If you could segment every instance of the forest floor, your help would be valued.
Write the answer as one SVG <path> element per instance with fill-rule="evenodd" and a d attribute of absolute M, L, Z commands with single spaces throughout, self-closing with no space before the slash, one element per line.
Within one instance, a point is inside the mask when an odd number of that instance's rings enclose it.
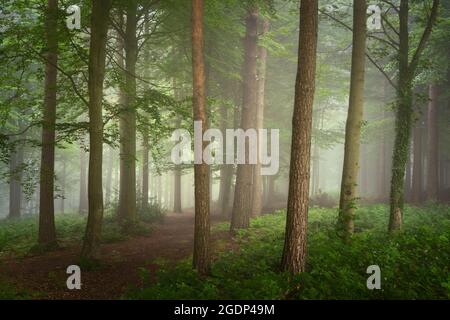
<path fill-rule="evenodd" d="M 0 259 L 0 280 L 5 281 L 22 291 L 31 293 L 33 298 L 40 299 L 117 299 L 122 297 L 129 288 L 142 286 L 142 278 L 139 271 L 141 267 L 149 270 L 151 275 L 157 270 L 159 262 L 163 261 L 171 263 L 187 257 L 192 254 L 194 227 L 194 212 L 190 210 L 180 214 L 170 213 L 164 217 L 163 221 L 157 224 L 149 235 L 131 237 L 123 241 L 103 244 L 101 248 L 101 264 L 88 270 L 82 267 L 81 276 L 82 290 L 68 290 L 66 284 L 67 276 L 66 270 L 69 265 L 79 265 L 80 245 L 67 246 L 48 253 L 15 258 L 7 257 Z M 213 249 L 230 242 L 230 234 L 226 231 L 217 231 L 212 234 Z M 220 222 L 220 218 L 212 217 L 212 224 Z"/>

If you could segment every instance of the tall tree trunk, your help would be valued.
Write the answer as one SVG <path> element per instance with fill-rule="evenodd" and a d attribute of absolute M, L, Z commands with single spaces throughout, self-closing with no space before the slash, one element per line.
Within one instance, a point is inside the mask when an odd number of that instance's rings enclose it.
<path fill-rule="evenodd" d="M 137 50 L 137 38 L 136 34 L 137 22 L 137 0 L 132 0 L 127 2 L 126 15 L 126 27 L 124 43 L 125 45 L 125 93 L 124 104 L 120 116 L 121 138 L 120 136 L 121 152 L 120 190 L 119 193 L 119 208 L 118 212 L 119 218 L 123 226 L 127 228 L 134 224 L 136 220 L 136 108 L 136 74 Z"/>
<path fill-rule="evenodd" d="M 430 100 L 428 104 L 428 130 L 427 149 L 428 153 L 427 170 L 427 191 L 426 193 L 428 201 L 438 201 L 438 187 L 439 181 L 438 177 L 439 167 L 438 128 L 437 111 L 438 113 L 438 102 L 439 94 L 437 85 L 434 84 L 429 86 L 429 98 Z"/>
<path fill-rule="evenodd" d="M 80 185 L 79 206 L 79 213 L 82 214 L 87 214 L 88 210 L 88 202 L 87 181 L 87 165 L 88 167 L 87 160 L 87 155 L 86 151 L 82 148 L 80 148 Z"/>
<path fill-rule="evenodd" d="M 257 104 L 257 59 L 258 51 L 257 40 L 258 36 L 257 32 L 258 8 L 254 6 L 247 10 L 246 25 L 245 48 L 245 55 L 243 71 L 243 102 L 241 118 L 241 127 L 244 131 L 255 127 Z M 249 160 L 249 146 L 248 139 L 245 139 L 245 154 L 246 164 L 239 164 L 237 167 L 237 174 L 231 223 L 230 227 L 231 231 L 242 228 L 248 228 L 249 224 L 249 219 L 252 207 L 252 186 L 253 172 L 255 165 L 247 164 Z"/>
<path fill-rule="evenodd" d="M 58 0 L 47 0 L 46 24 L 45 28 L 47 47 L 45 74 L 44 102 L 42 134 L 42 148 L 40 174 L 40 198 L 39 221 L 39 230 L 38 241 L 41 246 L 48 247 L 56 246 L 56 233 L 54 217 L 54 173 L 55 151 L 55 126 L 56 118 L 57 90 L 58 36 L 57 26 L 58 14 Z"/>
<path fill-rule="evenodd" d="M 407 158 L 408 159 L 410 139 L 413 121 L 413 115 L 412 100 L 413 102 L 412 82 L 415 76 L 419 60 L 429 38 L 434 24 L 436 20 L 440 1 L 434 0 L 429 19 L 419 44 L 410 63 L 409 57 L 410 53 L 409 38 L 409 0 L 400 0 L 399 20 L 400 24 L 399 33 L 399 46 L 398 65 L 399 73 L 398 77 L 397 100 L 397 104 L 395 130 L 395 135 L 391 184 L 390 207 L 389 232 L 394 232 L 401 229 L 403 217 L 404 201 L 404 184 Z"/>
<path fill-rule="evenodd" d="M 209 272 L 210 264 L 210 250 L 209 246 L 210 230 L 210 212 L 209 167 L 201 158 L 201 163 L 194 164 L 195 196 L 195 219 L 194 242 L 193 267 L 201 274 L 205 274 Z M 193 78 L 193 117 L 194 121 L 201 121 L 202 125 L 202 137 L 207 128 L 206 101 L 204 50 L 204 43 L 203 20 L 204 5 L 203 0 L 192 0 L 192 56 Z M 201 150 L 202 154 L 206 145 L 203 141 Z"/>
<path fill-rule="evenodd" d="M 90 139 L 89 172 L 88 189 L 89 209 L 88 220 L 81 255 L 86 258 L 94 258 L 98 257 L 98 251 L 100 243 L 103 214 L 102 166 L 103 148 L 103 131 L 102 108 L 103 86 L 105 70 L 106 47 L 108 27 L 108 18 L 111 5 L 111 0 L 93 0 L 92 6 L 91 25 L 91 33 L 89 57 L 89 78 L 88 82 L 89 100 L 89 125 Z"/>
<path fill-rule="evenodd" d="M 392 232 L 401 228 L 403 215 L 404 199 L 404 184 L 406 165 L 409 147 L 409 139 L 412 123 L 412 100 L 411 75 L 409 69 L 409 32 L 408 28 L 409 12 L 409 4 L 407 0 L 402 0 L 400 7 L 400 39 L 399 62 L 399 80 L 397 94 L 398 98 L 397 105 L 394 149 L 390 201 L 391 203 L 389 229 Z"/>
<path fill-rule="evenodd" d="M 259 65 L 257 71 L 257 98 L 256 121 L 256 129 L 258 130 L 263 129 L 264 117 L 265 89 L 266 75 L 267 49 L 262 46 L 258 46 L 258 59 Z M 262 187 L 261 164 L 259 157 L 259 134 L 258 136 L 258 161 L 254 168 L 253 175 L 253 180 L 252 209 L 251 214 L 253 217 L 261 215 L 262 209 Z M 269 31 L 269 22 L 266 18 L 261 21 L 262 27 L 262 31 L 258 34 L 263 35 Z"/>
<path fill-rule="evenodd" d="M 9 163 L 10 167 L 9 195 L 9 218 L 19 218 L 21 215 L 22 189 L 22 183 L 21 185 L 22 175 L 22 171 L 20 167 L 23 162 L 23 147 L 19 146 L 10 155 Z"/>
<path fill-rule="evenodd" d="M 348 239 L 354 233 L 354 220 L 356 208 L 357 194 L 357 186 L 360 157 L 361 135 L 361 129 L 363 121 L 364 97 L 365 69 L 366 31 L 366 15 L 367 5 L 365 0 L 355 0 L 353 3 L 353 42 L 350 97 L 346 127 L 345 146 L 344 160 L 341 187 L 338 227 L 344 238 Z"/>
<path fill-rule="evenodd" d="M 310 170 L 312 114 L 315 90 L 316 57 L 318 24 L 318 0 L 301 0 L 300 11 L 300 23 L 297 78 L 295 88 L 295 98 L 292 125 L 291 159 L 290 163 L 289 188 L 287 210 L 286 232 L 282 260 L 282 269 L 294 273 L 299 273 L 305 271 L 307 236 L 307 227 L 309 196 Z"/>

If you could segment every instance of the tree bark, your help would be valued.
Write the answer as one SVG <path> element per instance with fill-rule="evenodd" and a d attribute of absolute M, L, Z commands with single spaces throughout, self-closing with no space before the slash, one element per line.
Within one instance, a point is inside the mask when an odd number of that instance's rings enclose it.
<path fill-rule="evenodd" d="M 210 250 L 209 246 L 210 232 L 210 210 L 209 169 L 207 164 L 202 159 L 201 164 L 194 164 L 195 196 L 195 223 L 194 240 L 193 267 L 201 274 L 208 274 L 210 266 Z M 193 117 L 194 121 L 201 121 L 202 125 L 202 135 L 207 129 L 206 100 L 205 75 L 204 48 L 204 40 L 203 19 L 204 5 L 203 0 L 192 0 L 192 57 L 193 79 Z M 207 144 L 203 142 L 201 149 L 202 153 Z"/>
<path fill-rule="evenodd" d="M 429 98 L 430 100 L 428 104 L 428 122 L 427 149 L 428 153 L 427 170 L 427 193 L 426 193 L 428 201 L 438 201 L 438 196 L 439 174 L 438 176 L 439 168 L 439 159 L 438 136 L 438 122 L 437 118 L 439 93 L 437 85 L 434 84 L 429 86 Z"/>
<path fill-rule="evenodd" d="M 102 108 L 103 86 L 105 70 L 106 47 L 108 27 L 108 18 L 111 5 L 111 0 L 93 0 L 92 6 L 91 25 L 91 33 L 89 57 L 89 78 L 88 82 L 89 100 L 89 121 L 90 143 L 89 166 L 88 191 L 89 209 L 88 220 L 81 255 L 85 258 L 94 258 L 98 257 L 101 234 L 103 214 L 102 166 L 103 148 L 103 131 Z"/>
<path fill-rule="evenodd" d="M 258 46 L 258 59 L 259 65 L 257 71 L 257 89 L 256 130 L 263 129 L 264 117 L 265 89 L 266 75 L 267 49 L 262 46 Z M 254 166 L 253 177 L 253 182 L 252 207 L 251 216 L 255 217 L 261 215 L 262 209 L 262 194 L 263 190 L 262 187 L 261 164 L 259 157 L 259 133 L 258 135 L 258 163 Z M 269 30 L 269 22 L 266 18 L 261 21 L 262 28 L 260 35 L 266 34 Z"/>
<path fill-rule="evenodd" d="M 137 38 L 136 34 L 137 22 L 137 0 L 132 0 L 127 2 L 126 13 L 126 26 L 124 43 L 125 55 L 125 81 L 124 104 L 121 111 L 120 118 L 120 134 L 121 154 L 119 204 L 118 215 L 122 225 L 127 228 L 133 225 L 136 220 L 136 111 L 135 107 L 136 97 L 136 73 L 137 51 Z"/>
<path fill-rule="evenodd" d="M 318 0 L 301 0 L 300 11 L 300 23 L 297 78 L 295 88 L 295 98 L 292 125 L 291 160 L 290 161 L 289 188 L 287 210 L 286 232 L 282 260 L 282 269 L 292 273 L 299 273 L 305 271 L 306 255 L 307 227 L 309 196 L 310 170 L 312 116 L 315 88 L 316 59 L 318 24 Z"/>
<path fill-rule="evenodd" d="M 415 51 L 411 62 L 409 59 L 410 52 L 409 37 L 409 0 L 400 0 L 399 21 L 400 21 L 399 36 L 399 51 L 398 60 L 399 70 L 397 94 L 397 104 L 395 130 L 395 140 L 394 145 L 390 200 L 390 208 L 389 231 L 391 233 L 401 229 L 403 217 L 404 201 L 404 187 L 406 164 L 408 158 L 410 139 L 413 121 L 412 94 L 412 82 L 415 76 L 420 57 L 428 41 L 434 24 L 436 20 L 440 1 L 434 0 L 429 19 L 426 26 L 418 46 Z"/>
<path fill-rule="evenodd" d="M 361 134 L 361 130 L 363 121 L 364 99 L 365 68 L 366 32 L 366 17 L 367 5 L 365 0 L 354 0 L 353 5 L 353 40 L 352 61 L 349 106 L 346 126 L 345 141 L 345 148 L 343 169 L 341 186 L 339 211 L 338 228 L 343 238 L 349 239 L 354 231 L 354 219 L 356 210 L 357 194 L 357 185 L 360 160 Z"/>
<path fill-rule="evenodd" d="M 258 8 L 254 6 L 247 10 L 246 25 L 245 48 L 245 55 L 243 71 L 243 102 L 241 118 L 241 127 L 244 131 L 255 127 L 257 104 L 257 59 L 258 51 L 257 40 L 258 36 L 257 32 Z M 233 233 L 236 229 L 248 228 L 249 224 L 249 219 L 252 208 L 252 185 L 254 165 L 245 163 L 237 165 L 237 172 L 232 215 L 230 229 Z M 246 163 L 249 159 L 249 148 L 248 139 L 245 140 L 245 154 Z"/>
<path fill-rule="evenodd" d="M 58 0 L 47 0 L 46 22 L 45 29 L 47 48 L 45 71 L 44 106 L 42 128 L 42 148 L 40 174 L 40 198 L 39 221 L 39 230 L 38 241 L 41 246 L 46 247 L 52 247 L 56 246 L 56 233 L 54 217 L 54 176 L 55 170 L 54 166 L 55 158 L 55 132 L 57 92 L 58 35 L 57 33 L 58 7 Z"/>

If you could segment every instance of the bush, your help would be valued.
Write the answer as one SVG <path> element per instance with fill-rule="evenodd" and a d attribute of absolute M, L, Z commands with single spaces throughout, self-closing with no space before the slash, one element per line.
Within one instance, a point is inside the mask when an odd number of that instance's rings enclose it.
<path fill-rule="evenodd" d="M 250 229 L 240 232 L 237 238 L 240 250 L 222 252 L 217 260 L 213 262 L 210 276 L 201 279 L 191 268 L 190 260 L 186 260 L 174 266 L 162 265 L 156 274 L 156 282 L 150 280 L 150 275 L 143 270 L 143 278 L 147 280 L 143 288 L 134 289 L 128 294 L 128 298 L 147 299 L 450 299 L 450 274 L 449 270 L 450 252 L 449 242 L 450 236 L 450 208 L 444 206 L 434 205 L 424 208 L 407 207 L 405 211 L 405 231 L 392 236 L 387 235 L 388 208 L 384 206 L 372 206 L 358 209 L 356 224 L 358 229 L 350 244 L 344 244 L 335 234 L 336 209 L 311 209 L 309 219 L 307 272 L 294 277 L 278 271 L 283 247 L 285 219 L 285 212 L 281 211 L 274 214 L 257 218 L 252 221 Z M 381 290 L 367 290 L 366 281 L 369 276 L 365 271 L 369 265 L 380 265 L 382 275 Z"/>

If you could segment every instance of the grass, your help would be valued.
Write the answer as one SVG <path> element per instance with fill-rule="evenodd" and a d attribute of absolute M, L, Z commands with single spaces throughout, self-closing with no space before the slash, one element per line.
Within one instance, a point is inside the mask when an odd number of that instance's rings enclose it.
<path fill-rule="evenodd" d="M 30 216 L 19 219 L 5 219 L 0 221 L 0 258 L 7 255 L 16 257 L 25 255 L 31 252 L 35 253 L 39 253 L 39 249 L 37 245 L 38 229 L 38 225 L 39 221 L 37 216 Z M 116 211 L 114 205 L 105 211 L 102 230 L 102 243 L 108 243 L 122 241 L 133 235 L 146 235 L 152 232 L 151 224 L 160 220 L 164 216 L 165 212 L 153 199 L 145 210 L 140 208 L 138 212 L 139 222 L 134 225 L 132 229 L 125 232 L 119 224 L 114 213 Z M 55 214 L 55 221 L 58 244 L 63 247 L 69 245 L 82 242 L 86 226 L 87 217 L 76 213 L 71 214 Z"/>
<path fill-rule="evenodd" d="M 392 236 L 387 235 L 388 207 L 378 205 L 359 208 L 355 225 L 357 231 L 350 244 L 344 244 L 335 234 L 336 209 L 310 209 L 309 221 L 307 272 L 293 277 L 279 271 L 279 264 L 283 247 L 285 219 L 285 212 L 281 211 L 255 219 L 251 223 L 251 228 L 239 233 L 236 240 L 240 249 L 236 252 L 222 252 L 217 260 L 213 262 L 210 276 L 201 279 L 192 269 L 190 259 L 182 261 L 174 266 L 162 264 L 156 275 L 157 281 L 153 283 L 149 274 L 140 270 L 145 284 L 143 288 L 135 288 L 128 293 L 127 298 L 134 299 L 450 299 L 450 245 L 450 208 L 446 206 L 430 205 L 422 208 L 410 207 L 405 208 L 405 218 L 404 231 Z M 368 290 L 365 283 L 370 275 L 365 272 L 369 265 L 378 265 L 381 269 L 381 290 Z M 228 229 L 227 223 L 214 226 L 214 230 Z"/>

